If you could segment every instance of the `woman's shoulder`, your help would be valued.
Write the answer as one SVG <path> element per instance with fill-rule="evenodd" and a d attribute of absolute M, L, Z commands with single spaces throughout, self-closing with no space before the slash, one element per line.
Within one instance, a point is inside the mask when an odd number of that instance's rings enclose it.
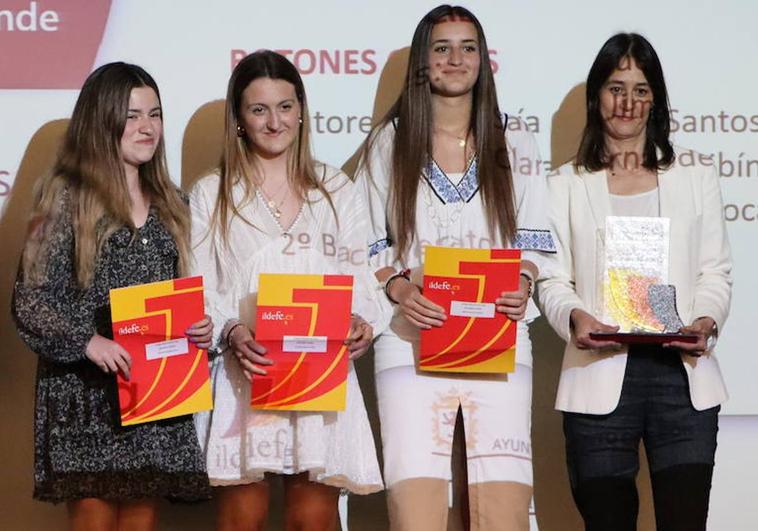
<path fill-rule="evenodd" d="M 691 176 L 716 176 L 716 162 L 714 154 L 707 154 L 699 152 L 693 149 L 677 145 L 674 145 L 674 159 L 670 166 L 664 170 L 667 172 L 687 174 Z"/>
<path fill-rule="evenodd" d="M 527 147 L 531 149 L 535 149 L 537 145 L 536 137 L 532 131 L 530 131 L 528 125 L 521 118 L 506 116 L 503 121 L 503 125 L 505 132 L 506 141 L 510 148 Z"/>
<path fill-rule="evenodd" d="M 561 182 L 579 179 L 584 175 L 588 175 L 592 172 L 576 165 L 575 159 L 572 159 L 547 172 L 546 176 L 548 183 L 553 182 Z"/>
<path fill-rule="evenodd" d="M 217 189 L 220 181 L 220 176 L 218 171 L 214 169 L 214 171 L 200 177 L 193 185 L 191 189 L 201 189 L 205 190 L 212 189 Z"/>
<path fill-rule="evenodd" d="M 314 161 L 314 170 L 316 174 L 316 178 L 320 180 L 326 191 L 332 196 L 339 195 L 351 192 L 354 186 L 352 179 L 341 169 L 319 161 Z"/>
<path fill-rule="evenodd" d="M 215 171 L 199 178 L 192 186 L 188 195 L 190 203 L 199 196 L 204 196 L 213 200 L 218 193 L 220 178 L 219 172 Z"/>
<path fill-rule="evenodd" d="M 371 131 L 368 138 L 369 146 L 372 151 L 380 150 L 383 152 L 389 150 L 393 144 L 395 138 L 397 127 L 397 123 L 395 119 L 387 121 L 386 123 L 376 125 Z"/>

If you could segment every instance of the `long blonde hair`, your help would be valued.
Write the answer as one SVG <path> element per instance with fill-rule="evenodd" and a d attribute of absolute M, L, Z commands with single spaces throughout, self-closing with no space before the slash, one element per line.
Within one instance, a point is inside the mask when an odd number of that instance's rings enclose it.
<path fill-rule="evenodd" d="M 310 149 L 309 112 L 302 78 L 293 64 L 280 54 L 266 49 L 248 55 L 236 65 L 229 80 L 225 105 L 225 120 L 224 143 L 219 169 L 219 189 L 214 209 L 211 233 L 219 232 L 223 243 L 228 246 L 228 234 L 232 218 L 237 217 L 252 227 L 255 226 L 241 214 L 241 208 L 250 202 L 257 189 L 250 177 L 254 164 L 246 139 L 238 134 L 243 91 L 256 79 L 265 78 L 287 81 L 294 86 L 296 96 L 301 107 L 302 119 L 296 139 L 289 151 L 288 162 L 288 177 L 299 200 L 305 201 L 309 190 L 316 189 L 325 197 L 336 217 L 336 212 L 329 193 L 324 185 L 324 175 L 319 176 Z M 241 184 L 243 188 L 243 198 L 236 203 L 233 196 L 234 186 Z"/>
<path fill-rule="evenodd" d="M 51 227 L 55 226 L 59 216 L 69 216 L 74 236 L 74 267 L 78 285 L 83 288 L 90 285 L 100 253 L 106 240 L 117 229 L 127 225 L 136 234 L 131 215 L 131 204 L 120 147 L 127 117 L 130 94 L 133 89 L 143 87 L 153 88 L 160 102 L 160 94 L 154 79 L 139 66 L 117 62 L 104 65 L 92 72 L 83 85 L 53 169 L 41 182 L 36 197 L 32 218 L 29 243 L 23 257 L 23 269 L 26 280 L 40 280 L 45 269 Z M 161 135 L 153 158 L 139 167 L 140 183 L 151 204 L 176 243 L 178 254 L 178 274 L 185 274 L 188 269 L 189 251 L 189 211 L 180 193 L 169 178 L 165 156 L 165 144 Z"/>

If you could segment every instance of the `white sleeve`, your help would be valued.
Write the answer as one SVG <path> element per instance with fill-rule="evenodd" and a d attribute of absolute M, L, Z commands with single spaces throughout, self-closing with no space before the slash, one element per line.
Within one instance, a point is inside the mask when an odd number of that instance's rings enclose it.
<path fill-rule="evenodd" d="M 703 210 L 699 247 L 700 252 L 693 304 L 693 319 L 705 316 L 711 317 L 716 323 L 720 332 L 728 316 L 731 300 L 732 270 L 731 252 L 723 212 L 723 201 L 717 173 L 713 167 L 703 168 L 704 174 L 702 178 Z"/>
<path fill-rule="evenodd" d="M 366 206 L 362 189 L 349 181 L 340 194 L 336 205 L 339 223 L 340 273 L 352 275 L 354 279 L 353 292 L 353 311 L 371 324 L 374 330 L 374 336 L 378 336 L 389 324 L 392 314 L 392 308 L 382 293 L 380 285 L 369 266 L 366 238 L 370 223 L 365 214 Z"/>
<path fill-rule="evenodd" d="M 202 275 L 203 279 L 206 311 L 211 318 L 214 328 L 214 339 L 211 348 L 217 351 L 223 349 L 223 329 L 228 320 L 238 317 L 231 287 L 230 277 L 234 269 L 233 265 L 221 250 L 223 244 L 218 233 L 211 231 L 213 211 L 215 204 L 207 195 L 205 187 L 215 181 L 207 182 L 203 179 L 194 186 L 190 194 L 191 228 L 191 242 L 193 254 L 192 274 Z"/>
<path fill-rule="evenodd" d="M 549 256 L 538 291 L 540 305 L 548 321 L 557 334 L 566 341 L 570 341 L 570 315 L 572 310 L 576 308 L 588 311 L 576 292 L 573 256 L 574 251 L 571 233 L 570 204 L 570 185 L 569 176 L 559 174 L 547 178 L 549 193 L 550 221 L 552 230 L 555 235 L 556 247 L 557 252 Z"/>
<path fill-rule="evenodd" d="M 368 246 L 368 260 L 369 266 L 373 272 L 387 265 L 395 265 L 392 242 L 387 215 L 387 205 L 389 197 L 389 185 L 391 177 L 391 171 L 394 130 L 392 124 L 388 124 L 385 128 L 377 132 L 372 144 L 367 160 L 362 160 L 355 176 L 355 182 L 361 192 L 368 216 L 367 236 L 364 240 Z"/>
<path fill-rule="evenodd" d="M 542 169 L 542 163 L 537 142 L 533 134 L 526 130 L 526 125 L 522 124 L 522 128 L 507 132 L 506 137 L 511 164 L 517 213 L 517 231 L 513 246 L 522 250 L 522 259 L 532 261 L 542 273 L 548 255 L 556 252 L 555 242 L 549 225 L 548 214 L 548 197 L 547 184 Z"/>

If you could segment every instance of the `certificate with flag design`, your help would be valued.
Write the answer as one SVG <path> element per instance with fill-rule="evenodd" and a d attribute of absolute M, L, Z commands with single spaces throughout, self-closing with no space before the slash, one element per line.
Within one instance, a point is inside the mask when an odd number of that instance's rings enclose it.
<path fill-rule="evenodd" d="M 344 410 L 348 361 L 347 347 L 344 343 L 350 332 L 353 278 L 347 275 L 260 274 L 259 281 L 255 334 L 256 340 L 267 349 L 267 355 L 275 364 L 265 367 L 268 375 L 254 375 L 251 390 L 251 407 L 255 409 L 280 410 L 324 411 Z"/>
<path fill-rule="evenodd" d="M 196 276 L 110 290 L 111 315 L 114 340 L 127 350 L 132 357 L 131 379 L 127 381 L 119 373 L 118 384 L 121 422 L 124 426 L 159 420 L 212 409 L 211 390 L 206 352 L 187 340 L 184 330 L 204 318 L 203 277 Z"/>
<path fill-rule="evenodd" d="M 443 326 L 421 331 L 419 369 L 430 371 L 473 373 L 499 373 L 512 372 L 515 368 L 516 324 L 501 313 L 495 311 L 495 301 L 503 291 L 514 291 L 518 289 L 520 266 L 520 249 L 476 249 L 425 247 L 423 293 L 428 299 L 444 308 L 447 318 Z"/>

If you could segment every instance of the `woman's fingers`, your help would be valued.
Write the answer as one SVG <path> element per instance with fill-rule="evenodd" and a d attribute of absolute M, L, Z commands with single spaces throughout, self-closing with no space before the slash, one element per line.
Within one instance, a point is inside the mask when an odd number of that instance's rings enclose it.
<path fill-rule="evenodd" d="M 621 346 L 618 342 L 610 340 L 596 340 L 591 338 L 590 334 L 599 332 L 610 333 L 614 333 L 618 331 L 619 327 L 606 324 L 599 321 L 588 314 L 583 314 L 582 316 L 574 320 L 574 329 L 575 343 L 579 349 L 615 349 Z"/>
<path fill-rule="evenodd" d="M 266 375 L 268 372 L 259 365 L 270 365 L 272 364 L 271 360 L 263 360 L 269 363 L 262 363 L 256 360 L 251 360 L 243 356 L 238 356 L 238 360 L 243 372 L 248 372 L 251 376 L 255 374 L 260 375 Z"/>
<path fill-rule="evenodd" d="M 251 337 L 242 343 L 247 349 L 251 351 L 255 354 L 265 354 L 267 351 L 265 347 L 256 341 Z"/>
<path fill-rule="evenodd" d="M 130 380 L 130 368 L 131 360 L 126 352 L 117 352 L 114 356 L 114 360 L 119 370 L 123 375 L 126 380 Z"/>
<path fill-rule="evenodd" d="M 349 352 L 349 359 L 351 360 L 355 360 L 359 358 L 363 355 L 368 351 L 368 345 L 367 345 L 363 347 Z"/>
<path fill-rule="evenodd" d="M 419 292 L 415 292 L 411 300 L 426 313 L 439 319 L 444 320 L 446 317 L 444 308 L 434 303 L 420 293 Z"/>
<path fill-rule="evenodd" d="M 698 340 L 694 343 L 679 341 L 672 341 L 663 345 L 665 347 L 678 349 L 694 356 L 700 356 L 704 354 L 707 344 L 707 339 L 705 334 L 699 328 L 692 326 L 688 326 L 686 327 L 682 327 L 679 332 L 683 334 L 694 334 L 698 336 Z"/>
<path fill-rule="evenodd" d="M 414 297 L 404 303 L 403 307 L 406 317 L 410 318 L 414 324 L 421 323 L 425 329 L 434 326 L 441 327 L 446 317 L 443 309 L 424 298 L 419 293 L 418 298 Z"/>
<path fill-rule="evenodd" d="M 588 336 L 583 338 L 577 338 L 576 343 L 577 347 L 581 349 L 591 349 L 595 350 L 610 349 L 615 349 L 621 347 L 620 343 L 614 341 L 594 340 Z"/>
<path fill-rule="evenodd" d="M 433 326 L 438 327 L 442 326 L 443 322 L 441 319 L 430 317 L 418 310 L 418 307 L 409 307 L 405 309 L 406 318 L 420 328 L 428 329 Z"/>
<path fill-rule="evenodd" d="M 188 328 L 185 333 L 189 336 L 193 337 L 197 337 L 207 335 L 212 331 L 213 327 L 211 320 L 207 316 L 203 319 L 195 323 Z"/>
<path fill-rule="evenodd" d="M 209 349 L 212 343 L 213 331 L 213 325 L 211 320 L 207 315 L 205 318 L 195 323 L 185 331 L 185 334 L 190 341 L 202 349 Z"/>
<path fill-rule="evenodd" d="M 235 352 L 238 356 L 258 364 L 265 365 L 272 365 L 273 361 L 270 359 L 265 357 L 266 349 L 253 341 L 242 343 Z"/>

